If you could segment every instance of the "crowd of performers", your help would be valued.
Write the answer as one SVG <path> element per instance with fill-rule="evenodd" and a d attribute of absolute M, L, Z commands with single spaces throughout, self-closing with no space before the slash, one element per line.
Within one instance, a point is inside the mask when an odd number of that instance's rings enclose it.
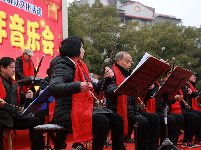
<path fill-rule="evenodd" d="M 30 49 L 24 49 L 23 55 L 19 57 L 15 60 L 9 57 L 4 57 L 0 59 L 0 149 L 3 150 L 3 133 L 4 129 L 12 129 L 16 130 L 29 129 L 29 133 L 31 144 L 31 150 L 41 150 L 45 148 L 45 145 L 42 133 L 34 129 L 35 126 L 45 123 L 46 110 L 35 113 L 35 116 L 22 116 L 18 114 L 18 108 L 13 105 L 25 107 L 27 99 L 32 100 L 36 97 L 48 86 L 50 94 L 55 98 L 55 103 L 52 123 L 64 126 L 67 130 L 56 135 L 58 145 L 57 150 L 63 149 L 69 131 L 73 131 L 73 141 L 72 150 L 86 150 L 80 142 L 92 141 L 92 150 L 103 150 L 104 145 L 110 130 L 111 132 L 112 150 L 126 150 L 125 141 L 134 142 L 129 138 L 135 126 L 137 129 L 137 135 L 136 140 L 138 150 L 157 150 L 164 140 L 166 131 L 165 127 L 163 111 L 163 99 L 154 98 L 153 95 L 161 86 L 157 81 L 151 86 L 145 94 L 137 98 L 137 103 L 144 103 L 145 109 L 137 112 L 137 125 L 136 122 L 136 117 L 134 113 L 134 108 L 135 96 L 120 95 L 113 92 L 127 77 L 131 75 L 131 71 L 132 58 L 130 54 L 124 51 L 117 53 L 115 57 L 115 62 L 111 69 L 106 66 L 104 78 L 96 83 L 91 81 L 88 69 L 86 65 L 82 60 L 85 52 L 84 48 L 84 41 L 79 37 L 75 36 L 71 36 L 62 41 L 59 49 L 60 55 L 53 58 L 47 71 L 48 76 L 41 81 L 40 88 L 36 91 L 25 86 L 18 85 L 16 81 L 23 79 L 29 76 L 34 76 L 35 70 L 33 62 L 31 58 L 34 52 Z M 167 115 L 168 133 L 168 138 L 176 147 L 182 129 L 184 132 L 184 136 L 182 140 L 182 147 L 193 148 L 201 145 L 201 110 L 199 102 L 196 98 L 199 94 L 195 87 L 197 73 L 191 71 L 193 74 L 182 88 L 178 92 L 173 99 L 169 100 L 169 110 Z M 103 93 L 106 100 L 106 108 L 114 112 L 112 113 L 102 113 L 98 111 L 94 111 L 95 103 L 95 97 L 101 93 Z M 165 73 L 167 77 L 164 80 L 164 83 L 171 74 L 171 68 Z M 15 80 L 12 78 L 15 73 Z"/>

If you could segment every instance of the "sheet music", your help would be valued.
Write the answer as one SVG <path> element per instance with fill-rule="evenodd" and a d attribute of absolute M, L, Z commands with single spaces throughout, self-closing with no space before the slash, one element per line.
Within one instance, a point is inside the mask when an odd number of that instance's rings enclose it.
<path fill-rule="evenodd" d="M 146 52 L 145 54 L 140 61 L 136 67 L 132 72 L 132 73 L 136 71 L 149 57 L 154 57 Z"/>
<path fill-rule="evenodd" d="M 132 72 L 131 75 L 126 78 L 118 87 L 114 92 L 115 93 L 123 95 L 128 95 L 132 96 L 133 95 L 132 91 L 137 90 L 137 95 L 140 95 L 144 93 L 146 89 L 148 89 L 153 83 L 154 82 L 162 76 L 170 67 L 169 65 L 155 58 L 151 55 L 146 52 L 144 56 L 143 56 L 141 60 L 136 67 Z"/>
<path fill-rule="evenodd" d="M 190 77 L 193 74 L 187 70 L 183 68 L 177 67 L 177 65 L 172 73 L 167 79 L 158 91 L 153 94 L 153 97 L 162 99 L 164 94 L 167 93 L 169 101 L 170 99 L 171 101 L 174 97 L 187 81 Z"/>
<path fill-rule="evenodd" d="M 132 72 L 131 74 L 133 74 L 145 61 L 150 57 L 154 57 L 146 52 L 145 54 L 140 61 L 136 67 Z M 129 76 L 120 84 L 120 85 L 124 83 L 129 77 Z M 114 89 L 114 92 L 118 89 L 118 87 L 115 91 Z"/>

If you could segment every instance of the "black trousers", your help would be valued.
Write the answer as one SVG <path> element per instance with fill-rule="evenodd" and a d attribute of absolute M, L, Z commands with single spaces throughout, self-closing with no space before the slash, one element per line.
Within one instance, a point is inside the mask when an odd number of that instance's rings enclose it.
<path fill-rule="evenodd" d="M 189 112 L 192 112 L 198 115 L 199 117 L 199 119 L 195 133 L 195 139 L 200 139 L 201 137 L 201 111 L 196 110 L 192 110 Z"/>
<path fill-rule="evenodd" d="M 148 149 L 151 150 L 157 150 L 159 145 L 159 139 L 160 123 L 160 119 L 158 115 L 154 113 L 152 113 L 142 112 L 141 115 L 147 119 L 149 124 L 148 129 Z"/>
<path fill-rule="evenodd" d="M 172 138 L 170 139 L 172 143 L 176 146 L 177 144 L 178 139 L 181 132 L 181 130 L 183 126 L 184 119 L 183 115 L 175 113 L 170 113 L 170 115 L 174 116 L 175 120 L 175 125 L 174 126 Z"/>
<path fill-rule="evenodd" d="M 43 135 L 40 131 L 34 130 L 34 127 L 40 124 L 40 122 L 39 118 L 35 117 L 30 117 L 26 119 L 15 119 L 14 122 L 13 127 L 10 129 L 19 130 L 29 129 L 29 135 L 31 143 L 31 150 L 44 150 L 45 145 Z M 7 127 L 3 124 L 1 120 L 0 121 L 0 148 L 1 150 L 5 149 L 3 147 L 3 134 L 4 128 L 9 128 Z"/>
<path fill-rule="evenodd" d="M 176 121 L 174 116 L 171 115 L 167 115 L 167 119 L 168 131 L 168 137 L 171 141 L 172 138 L 175 124 Z M 166 139 L 165 134 L 166 133 L 165 130 L 166 132 L 164 120 L 164 115 L 161 113 L 157 112 L 158 116 L 159 114 L 160 120 L 160 127 L 161 127 L 160 131 L 161 133 L 160 132 L 161 141 L 160 143 L 161 145 L 164 140 L 165 137 Z"/>
<path fill-rule="evenodd" d="M 105 142 L 109 132 L 109 128 L 111 130 L 112 148 L 112 150 L 121 150 L 123 149 L 123 145 L 124 127 L 124 122 L 122 116 L 116 113 L 112 113 L 114 114 L 107 114 L 103 115 L 99 114 L 96 114 L 92 116 L 92 129 L 93 135 L 92 146 L 92 150 L 103 150 L 104 142 Z"/>
<path fill-rule="evenodd" d="M 198 127 L 199 128 L 201 127 L 199 126 L 198 126 L 199 120 L 199 116 L 200 115 L 196 114 L 194 110 L 186 111 L 182 108 L 181 107 L 181 112 L 184 117 L 184 137 L 183 142 L 191 142 L 193 139 L 193 137 Z"/>
<path fill-rule="evenodd" d="M 140 115 L 137 115 L 138 119 L 137 132 L 137 150 L 148 150 L 148 129 L 149 123 L 147 119 L 147 118 L 144 117 Z M 132 112 L 127 112 L 128 122 L 128 127 L 130 128 L 134 128 L 134 126 L 133 126 L 135 123 L 134 113 Z"/>
<path fill-rule="evenodd" d="M 121 150 L 123 149 L 123 145 L 124 127 L 124 122 L 122 116 L 116 113 L 111 113 L 113 114 L 103 114 L 105 115 L 99 114 L 94 114 L 92 117 L 92 131 L 93 135 L 92 144 L 92 150 L 103 150 L 103 147 L 109 133 L 109 130 L 111 130 L 112 145 L 112 149 L 115 150 Z M 65 140 L 67 136 L 67 132 L 62 133 L 58 134 L 57 135 L 57 141 L 58 145 L 65 143 Z"/>

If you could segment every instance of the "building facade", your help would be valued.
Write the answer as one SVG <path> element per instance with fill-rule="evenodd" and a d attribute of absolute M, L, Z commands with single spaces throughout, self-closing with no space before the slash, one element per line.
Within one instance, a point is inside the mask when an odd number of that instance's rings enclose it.
<path fill-rule="evenodd" d="M 177 24 L 181 23 L 181 19 L 178 19 L 174 16 L 172 16 L 160 14 L 155 13 L 155 8 L 149 7 L 144 5 L 139 2 L 135 1 L 123 0 L 100 0 L 103 5 L 106 6 L 113 5 L 117 7 L 117 11 L 119 14 L 120 15 L 116 18 L 121 21 L 121 27 L 129 21 L 139 21 L 142 27 L 143 26 L 146 24 L 150 24 L 159 23 L 159 24 L 170 20 L 171 24 Z M 80 4 L 89 4 L 89 6 L 92 6 L 93 2 L 94 4 L 96 0 L 82 0 L 78 1 L 75 1 L 75 3 Z"/>

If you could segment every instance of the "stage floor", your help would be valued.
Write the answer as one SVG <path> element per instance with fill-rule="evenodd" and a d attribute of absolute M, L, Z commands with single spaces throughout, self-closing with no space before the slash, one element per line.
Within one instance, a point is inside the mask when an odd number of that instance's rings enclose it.
<path fill-rule="evenodd" d="M 28 130 L 19 130 L 15 131 L 17 132 L 17 137 L 15 141 L 12 142 L 13 148 L 13 150 L 30 150 L 30 148 L 31 144 L 29 139 Z M 66 140 L 67 146 L 66 150 L 71 150 L 71 148 L 73 141 L 72 134 L 69 134 Z M 126 143 L 127 147 L 127 150 L 134 150 L 134 143 Z M 4 139 L 3 144 L 4 142 L 4 150 L 9 150 L 8 145 L 8 141 Z M 180 146 L 182 145 L 178 145 L 178 149 L 188 150 L 187 149 L 189 148 L 184 148 Z M 201 146 L 194 148 L 191 149 L 194 150 L 201 150 Z M 112 148 L 110 147 L 106 147 L 108 148 L 104 148 L 104 150 L 112 150 Z M 12 132 L 12 139 L 14 140 L 15 138 L 14 134 Z M 53 145 L 50 139 L 50 144 L 53 148 Z M 89 150 L 93 149 L 92 148 L 92 145 L 91 144 Z M 181 135 L 180 138 L 181 140 L 183 137 L 183 135 Z M 132 137 L 133 139 L 133 135 L 132 133 Z M 7 138 L 6 135 L 5 138 Z"/>

